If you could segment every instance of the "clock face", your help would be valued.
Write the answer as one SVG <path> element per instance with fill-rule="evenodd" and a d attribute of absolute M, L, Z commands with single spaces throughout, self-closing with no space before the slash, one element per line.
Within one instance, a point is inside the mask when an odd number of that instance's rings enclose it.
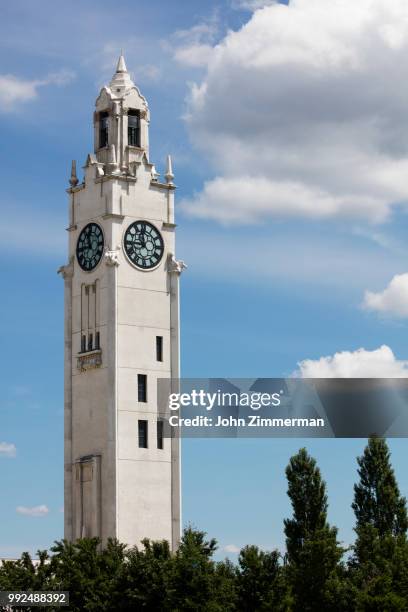
<path fill-rule="evenodd" d="M 89 223 L 82 229 L 77 242 L 76 253 L 78 262 L 81 268 L 85 271 L 91 271 L 97 266 L 102 257 L 104 246 L 104 239 L 101 227 L 95 223 Z"/>
<path fill-rule="evenodd" d="M 161 260 L 164 252 L 164 244 L 163 239 L 158 229 L 148 222 L 139 220 L 133 223 L 127 228 L 124 238 L 124 246 L 126 254 L 133 265 L 145 270 L 153 268 L 157 266 Z"/>

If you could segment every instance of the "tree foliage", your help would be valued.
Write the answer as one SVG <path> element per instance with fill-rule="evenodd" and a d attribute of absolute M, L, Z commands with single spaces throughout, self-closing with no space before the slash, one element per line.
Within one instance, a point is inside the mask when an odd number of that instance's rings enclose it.
<path fill-rule="evenodd" d="M 294 599 L 293 610 L 312 611 L 318 608 L 328 610 L 330 603 L 333 599 L 332 589 L 338 585 L 337 577 L 341 570 L 340 561 L 344 551 L 337 542 L 337 529 L 327 523 L 327 511 L 328 505 L 325 484 L 315 461 L 304 448 L 291 458 L 286 470 L 288 485 L 288 494 L 293 508 L 293 518 L 284 520 L 287 552 L 287 576 Z"/>
<path fill-rule="evenodd" d="M 356 539 L 353 549 L 353 556 L 349 563 L 351 579 L 356 589 L 356 610 L 408 610 L 408 546 L 406 535 L 408 524 L 405 498 L 401 496 L 391 464 L 388 446 L 384 439 L 373 436 L 369 440 L 362 456 L 358 458 L 358 472 L 360 480 L 354 487 L 354 501 L 352 505 L 356 518 Z"/>
<path fill-rule="evenodd" d="M 207 537 L 206 533 L 189 527 L 184 531 L 178 550 L 171 552 L 168 542 L 144 540 L 140 547 L 129 548 L 115 540 L 109 540 L 103 547 L 97 538 L 56 542 L 50 551 L 38 551 L 36 563 L 25 552 L 18 561 L 7 561 L 0 565 L 0 590 L 70 591 L 69 611 L 76 612 L 132 611 L 173 612 L 195 611 L 210 612 L 305 612 L 319 610 L 326 612 L 388 612 L 408 610 L 408 558 L 406 501 L 400 494 L 386 441 L 372 437 L 358 461 L 359 482 L 355 485 L 353 507 L 356 517 L 356 538 L 351 557 L 345 562 L 342 558 L 345 551 L 338 543 L 336 528 L 327 522 L 328 502 L 325 484 L 315 460 L 303 448 L 290 459 L 286 472 L 292 516 L 284 521 L 286 552 L 283 556 L 276 550 L 269 552 L 252 545 L 241 548 L 236 565 L 228 560 L 214 561 L 218 542 Z M 52 607 L 34 607 L 35 612 L 52 611 Z"/>
<path fill-rule="evenodd" d="M 354 486 L 354 501 L 352 505 L 356 518 L 356 529 L 370 525 L 376 529 L 379 536 L 405 534 L 408 526 L 406 499 L 401 497 L 394 473 L 390 461 L 390 455 L 386 440 L 373 436 L 369 440 L 362 456 L 358 458 L 358 472 L 360 479 L 359 483 Z"/>

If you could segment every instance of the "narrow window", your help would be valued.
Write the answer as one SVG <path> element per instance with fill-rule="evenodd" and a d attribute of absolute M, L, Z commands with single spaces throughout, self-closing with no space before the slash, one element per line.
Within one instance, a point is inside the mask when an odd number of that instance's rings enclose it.
<path fill-rule="evenodd" d="M 87 336 L 83 335 L 81 337 L 81 352 L 86 352 L 86 337 Z"/>
<path fill-rule="evenodd" d="M 156 360 L 160 362 L 164 361 L 163 360 L 163 337 L 161 336 L 156 336 Z"/>
<path fill-rule="evenodd" d="M 159 449 L 163 449 L 163 420 L 158 420 L 157 423 L 157 448 Z"/>
<path fill-rule="evenodd" d="M 147 402 L 147 376 L 143 374 L 138 374 L 138 401 L 141 402 Z"/>
<path fill-rule="evenodd" d="M 99 116 L 99 128 L 100 126 L 99 135 L 99 146 L 100 148 L 104 147 L 108 145 L 108 118 L 109 116 L 107 112 L 101 112 Z"/>
<path fill-rule="evenodd" d="M 148 421 L 146 420 L 138 420 L 138 430 L 139 448 L 148 448 Z"/>
<path fill-rule="evenodd" d="M 101 332 L 97 331 L 95 337 L 95 349 L 99 350 L 100 348 L 100 333 Z"/>
<path fill-rule="evenodd" d="M 131 146 L 140 147 L 140 120 L 139 111 L 133 110 L 128 110 L 128 144 Z"/>
<path fill-rule="evenodd" d="M 93 335 L 94 334 L 90 333 L 88 339 L 88 351 L 92 351 L 93 349 Z"/>

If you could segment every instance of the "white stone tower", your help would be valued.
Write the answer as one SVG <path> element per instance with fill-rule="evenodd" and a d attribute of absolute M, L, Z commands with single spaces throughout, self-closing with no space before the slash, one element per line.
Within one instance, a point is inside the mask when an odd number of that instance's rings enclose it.
<path fill-rule="evenodd" d="M 84 181 L 79 183 L 73 161 L 69 190 L 69 240 L 68 263 L 59 270 L 65 280 L 65 453 L 64 457 L 65 471 L 65 538 L 72 540 L 82 537 L 100 536 L 103 542 L 110 536 L 130 545 L 139 544 L 143 538 L 167 539 L 175 549 L 180 535 L 180 463 L 179 440 L 163 438 L 163 421 L 157 407 L 157 378 L 179 378 L 179 276 L 185 264 L 175 259 L 174 184 L 170 156 L 164 181 L 160 181 L 154 166 L 149 160 L 148 130 L 149 110 L 146 100 L 132 81 L 121 54 L 110 86 L 103 87 L 97 99 L 94 117 L 94 154 L 88 155 L 84 169 Z"/>

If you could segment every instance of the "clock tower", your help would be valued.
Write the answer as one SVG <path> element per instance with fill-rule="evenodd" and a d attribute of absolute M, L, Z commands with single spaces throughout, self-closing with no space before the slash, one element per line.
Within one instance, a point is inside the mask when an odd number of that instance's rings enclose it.
<path fill-rule="evenodd" d="M 185 265 L 175 258 L 174 186 L 171 159 L 167 158 L 166 173 L 162 181 L 149 157 L 149 110 L 147 102 L 131 79 L 121 54 L 110 85 L 103 87 L 96 101 L 94 117 L 94 152 L 88 155 L 84 168 L 84 180 L 79 182 L 73 161 L 69 189 L 68 263 L 59 269 L 65 284 L 64 516 L 66 540 L 98 536 L 105 543 L 108 537 L 115 537 L 129 545 L 138 545 L 143 538 L 168 540 L 174 550 L 180 537 L 180 461 L 179 440 L 163 437 L 163 416 L 159 411 L 157 401 L 157 378 L 179 378 L 179 276 Z"/>

